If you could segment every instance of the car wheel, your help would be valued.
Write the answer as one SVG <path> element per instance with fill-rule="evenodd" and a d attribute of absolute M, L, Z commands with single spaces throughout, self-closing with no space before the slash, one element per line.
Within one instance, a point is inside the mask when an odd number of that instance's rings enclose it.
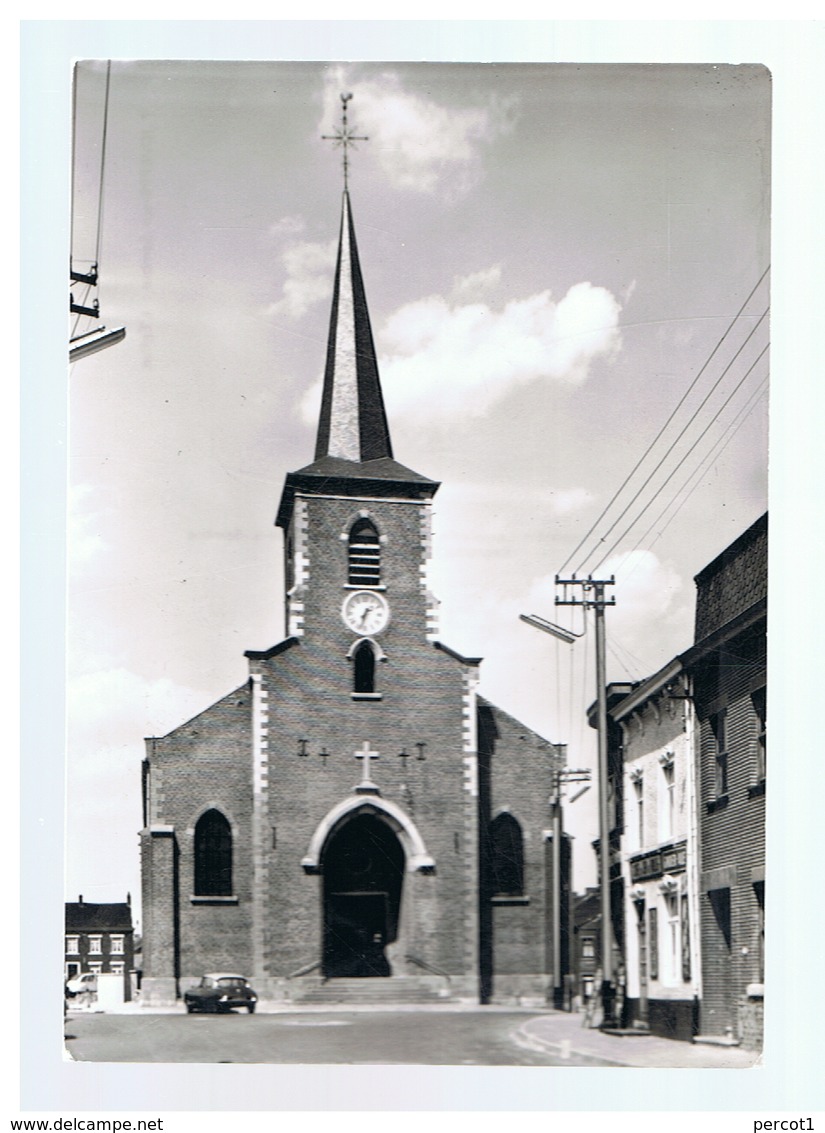
<path fill-rule="evenodd" d="M 195 1009 L 194 1004 L 190 1003 L 186 1003 L 186 1009 L 187 1013 L 194 1013 Z"/>
<path fill-rule="evenodd" d="M 210 1013 L 214 1014 L 217 1013 L 218 1008 L 216 1003 L 213 1001 L 207 1001 L 205 1005 L 205 1009 L 206 1013 Z"/>
<path fill-rule="evenodd" d="M 251 1003 L 247 1005 L 247 1010 L 250 1015 L 254 1013 L 255 1011 L 255 1004 Z"/>

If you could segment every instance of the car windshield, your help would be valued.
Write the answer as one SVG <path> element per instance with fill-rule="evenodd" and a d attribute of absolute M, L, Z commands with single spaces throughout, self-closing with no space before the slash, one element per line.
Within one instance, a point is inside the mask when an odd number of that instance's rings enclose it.
<path fill-rule="evenodd" d="M 238 987 L 242 987 L 246 986 L 246 981 L 238 978 L 224 978 L 217 981 L 219 987 L 225 988 Z"/>

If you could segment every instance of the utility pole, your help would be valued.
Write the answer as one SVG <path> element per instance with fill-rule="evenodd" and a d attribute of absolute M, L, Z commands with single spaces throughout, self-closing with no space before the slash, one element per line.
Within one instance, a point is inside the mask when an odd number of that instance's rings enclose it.
<path fill-rule="evenodd" d="M 578 580 L 574 574 L 570 579 L 555 578 L 556 585 L 562 587 L 562 596 L 556 595 L 555 605 L 580 606 L 593 609 L 595 617 L 598 747 L 600 895 L 601 901 L 601 939 L 603 1027 L 614 1025 L 615 988 L 613 982 L 613 942 L 610 894 L 610 868 L 607 727 L 607 704 L 604 613 L 606 605 L 615 605 L 615 598 L 605 598 L 605 587 L 614 584 L 615 578 L 596 580 L 592 576 Z M 576 597 L 576 588 L 581 588 L 581 595 Z"/>
<path fill-rule="evenodd" d="M 571 769 L 565 767 L 556 769 L 553 774 L 553 785 L 550 803 L 552 822 L 552 940 L 553 970 L 553 1006 L 560 1011 L 563 1006 L 563 980 L 561 948 L 561 901 L 562 879 L 561 850 L 563 831 L 562 799 L 565 786 L 570 783 L 588 783 L 592 773 L 587 769 Z M 567 745 L 556 745 L 566 749 Z"/>

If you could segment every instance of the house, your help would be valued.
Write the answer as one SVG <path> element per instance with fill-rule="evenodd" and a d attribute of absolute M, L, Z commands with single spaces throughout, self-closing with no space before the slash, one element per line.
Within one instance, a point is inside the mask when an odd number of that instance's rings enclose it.
<path fill-rule="evenodd" d="M 77 902 L 66 902 L 65 907 L 65 953 L 64 976 L 66 981 L 84 973 L 124 975 L 124 987 L 129 987 L 129 976 L 134 964 L 134 937 L 130 896 L 123 903 L 90 903 L 79 897 Z"/>
<path fill-rule="evenodd" d="M 610 716 L 622 729 L 624 826 L 621 842 L 626 986 L 624 1025 L 645 1028 L 662 1037 L 691 1040 L 698 1030 L 699 968 L 697 882 L 698 860 L 695 814 L 694 719 L 689 680 L 678 657 L 642 683 L 610 709 Z"/>
<path fill-rule="evenodd" d="M 761 1047 L 764 985 L 765 831 L 767 679 L 767 568 L 768 518 L 766 513 L 697 575 L 695 643 L 682 659 L 692 681 L 697 722 L 697 761 L 702 987 L 701 1034 L 736 1041 L 753 1048 Z"/>

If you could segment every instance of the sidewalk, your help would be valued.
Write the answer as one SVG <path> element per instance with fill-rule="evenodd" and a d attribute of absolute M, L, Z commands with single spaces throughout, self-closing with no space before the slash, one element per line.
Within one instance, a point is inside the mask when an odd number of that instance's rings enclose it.
<path fill-rule="evenodd" d="M 516 1031 L 517 1041 L 531 1049 L 542 1050 L 570 1061 L 571 1066 L 593 1064 L 592 1059 L 620 1067 L 649 1068 L 695 1068 L 746 1069 L 760 1064 L 761 1053 L 736 1047 L 699 1044 L 662 1038 L 651 1035 L 613 1035 L 581 1027 L 582 1014 L 554 1012 L 525 1021 Z"/>

